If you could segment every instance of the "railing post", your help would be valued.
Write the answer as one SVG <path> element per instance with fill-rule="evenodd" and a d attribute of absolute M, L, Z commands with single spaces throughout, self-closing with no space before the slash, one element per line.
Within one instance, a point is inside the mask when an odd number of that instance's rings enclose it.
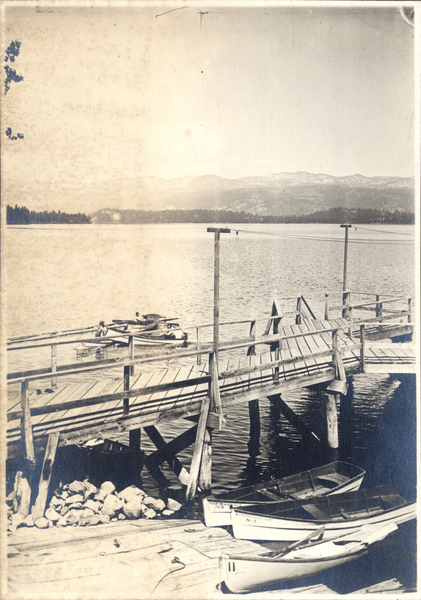
<path fill-rule="evenodd" d="M 300 295 L 297 300 L 297 309 L 298 313 L 296 316 L 296 324 L 301 324 L 302 322 L 302 298 Z"/>
<path fill-rule="evenodd" d="M 130 335 L 129 338 L 129 354 L 130 360 L 134 360 L 135 354 L 135 352 L 134 335 Z M 130 366 L 130 375 L 134 375 L 134 364 L 133 364 L 131 365 Z"/>
<path fill-rule="evenodd" d="M 57 371 L 57 344 L 52 344 L 51 347 L 51 370 L 52 374 L 51 379 L 51 387 L 54 389 L 58 388 L 57 387 L 57 378 L 55 374 Z"/>
<path fill-rule="evenodd" d="M 325 305 L 324 318 L 325 320 L 329 320 L 329 294 L 325 294 Z"/>
<path fill-rule="evenodd" d="M 25 455 L 31 469 L 35 469 L 36 463 L 34 448 L 32 427 L 28 393 L 28 380 L 24 380 L 21 385 L 21 405 L 23 416 L 21 426 L 21 431 L 24 443 Z"/>
<path fill-rule="evenodd" d="M 412 323 L 412 298 L 408 298 L 408 323 Z"/>
<path fill-rule="evenodd" d="M 124 391 L 128 391 L 130 388 L 130 365 L 125 365 L 124 368 Z M 129 411 L 129 398 L 124 398 L 123 401 L 123 415 L 128 415 Z"/>
<path fill-rule="evenodd" d="M 344 318 L 348 318 L 349 310 L 348 306 L 349 308 L 350 301 L 349 303 L 350 296 L 350 292 L 346 291 L 344 291 L 342 295 L 342 307 L 343 305 L 342 312 L 342 317 Z"/>
<path fill-rule="evenodd" d="M 197 328 L 196 326 L 197 345 L 197 349 L 198 353 L 200 350 L 201 344 L 201 328 L 198 326 Z M 197 355 L 197 365 L 200 365 L 201 363 L 201 354 L 199 353 Z"/>
<path fill-rule="evenodd" d="M 360 341 L 361 345 L 360 354 L 361 372 L 364 373 L 365 371 L 365 326 L 363 323 L 360 327 Z"/>
<path fill-rule="evenodd" d="M 254 341 L 256 338 L 256 320 L 252 320 L 250 323 L 250 336 Z M 248 349 L 247 351 L 247 355 L 254 355 L 256 354 L 255 345 L 251 345 Z"/>
<path fill-rule="evenodd" d="M 376 295 L 376 318 L 381 318 L 382 316 L 382 304 L 380 301 L 380 295 Z"/>

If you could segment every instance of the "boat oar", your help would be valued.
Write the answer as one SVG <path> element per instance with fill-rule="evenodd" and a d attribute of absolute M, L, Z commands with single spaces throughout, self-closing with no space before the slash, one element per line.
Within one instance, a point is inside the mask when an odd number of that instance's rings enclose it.
<path fill-rule="evenodd" d="M 325 524 L 318 529 L 313 531 L 305 537 L 289 545 L 285 548 L 279 552 L 270 554 L 271 558 L 279 557 L 287 553 L 305 543 L 315 538 L 319 537 L 324 534 L 325 528 Z"/>

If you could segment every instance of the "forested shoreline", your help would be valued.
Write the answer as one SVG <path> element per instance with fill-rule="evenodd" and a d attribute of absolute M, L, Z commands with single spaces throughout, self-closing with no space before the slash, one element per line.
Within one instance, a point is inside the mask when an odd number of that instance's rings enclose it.
<path fill-rule="evenodd" d="M 91 215 L 87 215 L 83 213 L 71 214 L 60 211 L 50 211 L 36 212 L 16 205 L 15 207 L 7 206 L 7 224 L 12 225 L 25 224 L 88 224 L 92 223 L 103 224 L 179 223 L 213 223 L 232 224 L 236 223 L 301 224 L 309 223 L 320 224 L 352 223 L 357 224 L 415 224 L 415 214 L 401 211 L 388 211 L 377 209 L 346 208 L 337 207 L 302 215 L 275 216 L 271 215 L 257 215 L 245 212 L 238 212 L 227 210 L 175 210 L 155 211 L 133 210 L 103 209 Z"/>
<path fill-rule="evenodd" d="M 45 211 L 41 212 L 31 211 L 25 207 L 18 207 L 16 204 L 14 208 L 8 205 L 7 208 L 7 224 L 13 225 L 18 224 L 87 224 L 91 223 L 91 219 L 88 215 L 79 213 L 75 214 L 71 214 L 60 211 Z"/>

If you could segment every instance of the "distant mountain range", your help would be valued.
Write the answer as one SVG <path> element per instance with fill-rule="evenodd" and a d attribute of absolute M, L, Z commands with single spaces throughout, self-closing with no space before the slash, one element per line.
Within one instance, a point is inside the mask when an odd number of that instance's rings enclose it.
<path fill-rule="evenodd" d="M 10 184 L 3 194 L 5 203 L 24 205 L 33 210 L 53 209 L 87 213 L 91 215 L 102 209 L 125 210 L 230 210 L 258 215 L 272 215 L 276 216 L 303 215 L 340 206 L 347 208 L 365 208 L 414 213 L 414 177 L 366 177 L 359 174 L 341 177 L 303 172 L 286 173 L 230 179 L 212 175 L 197 177 L 184 177 L 170 180 L 148 177 L 125 180 L 109 180 L 79 188 L 65 188 L 59 191 L 29 184 L 24 190 Z"/>

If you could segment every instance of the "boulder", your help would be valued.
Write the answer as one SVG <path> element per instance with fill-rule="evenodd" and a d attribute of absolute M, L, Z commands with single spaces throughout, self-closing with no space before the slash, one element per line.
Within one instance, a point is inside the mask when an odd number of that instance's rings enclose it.
<path fill-rule="evenodd" d="M 101 522 L 101 518 L 99 515 L 95 514 L 92 514 L 88 515 L 82 515 L 79 521 L 79 525 L 83 526 L 87 525 L 87 526 L 100 524 L 99 523 Z"/>
<path fill-rule="evenodd" d="M 66 498 L 65 503 L 70 506 L 71 505 L 77 503 L 81 503 L 84 501 L 84 497 L 83 494 L 72 494 L 74 495 L 70 495 Z"/>
<path fill-rule="evenodd" d="M 180 503 L 175 500 L 171 498 L 168 498 L 167 503 L 167 509 L 172 511 L 175 512 L 179 510 L 182 506 Z"/>
<path fill-rule="evenodd" d="M 70 484 L 69 485 L 68 489 L 71 494 L 79 494 L 83 495 L 85 491 L 85 483 L 80 481 L 75 480 Z"/>
<path fill-rule="evenodd" d="M 139 519 L 142 514 L 144 507 L 142 503 L 142 499 L 140 495 L 134 497 L 123 505 L 123 512 L 127 518 L 132 519 Z"/>
<path fill-rule="evenodd" d="M 105 497 L 104 503 L 102 507 L 102 514 L 110 516 L 111 518 L 115 516 L 119 510 L 123 507 L 123 502 L 115 495 L 110 494 Z"/>
<path fill-rule="evenodd" d="M 96 513 L 90 508 L 87 508 L 85 507 L 81 512 L 81 516 L 84 517 L 92 516 Z"/>
<path fill-rule="evenodd" d="M 48 508 L 45 512 L 45 517 L 51 521 L 53 522 L 57 522 L 59 519 L 61 515 L 55 510 L 52 508 Z"/>
<path fill-rule="evenodd" d="M 33 514 L 29 514 L 24 520 L 24 524 L 28 527 L 33 527 L 34 525 L 34 519 L 32 515 Z"/>
<path fill-rule="evenodd" d="M 115 491 L 115 487 L 113 483 L 109 481 L 107 481 L 102 484 L 100 489 L 98 493 L 96 494 L 95 498 L 101 500 L 105 500 L 106 497 L 111 494 Z"/>
<path fill-rule="evenodd" d="M 101 517 L 100 518 L 100 523 L 109 523 L 110 521 L 110 517 L 109 515 L 101 514 L 97 516 Z"/>
<path fill-rule="evenodd" d="M 69 511 L 70 510 L 68 506 L 67 505 L 63 505 L 60 510 L 60 515 L 62 516 L 66 515 Z"/>
<path fill-rule="evenodd" d="M 65 502 L 65 500 L 54 495 L 50 502 L 50 507 L 54 508 L 56 510 L 60 510 L 63 505 Z"/>
<path fill-rule="evenodd" d="M 117 520 L 126 520 L 127 518 L 125 514 L 123 513 L 119 513 L 117 517 Z"/>
<path fill-rule="evenodd" d="M 166 510 L 163 510 L 161 514 L 164 516 L 170 516 L 175 513 L 174 512 L 174 511 L 168 509 L 164 509 Z"/>
<path fill-rule="evenodd" d="M 156 512 L 151 508 L 147 508 L 143 513 L 143 516 L 146 518 L 152 519 L 153 518 L 156 516 Z"/>
<path fill-rule="evenodd" d="M 41 518 L 36 519 L 34 523 L 34 524 L 37 528 L 44 529 L 48 528 L 50 526 L 50 522 L 47 518 L 43 517 L 39 517 Z"/>
<path fill-rule="evenodd" d="M 81 511 L 75 510 L 70 510 L 66 515 L 66 517 L 65 517 L 67 525 L 78 525 L 81 514 Z"/>
<path fill-rule="evenodd" d="M 133 485 L 126 488 L 118 494 L 118 496 L 122 501 L 127 502 L 128 502 L 140 496 L 142 498 L 146 496 L 146 494 L 139 488 Z"/>
<path fill-rule="evenodd" d="M 81 509 L 83 505 L 82 502 L 78 501 L 79 502 L 74 502 L 68 505 L 67 505 L 70 510 L 75 509 Z"/>
<path fill-rule="evenodd" d="M 83 482 L 85 486 L 84 499 L 85 501 L 90 498 L 91 498 L 97 494 L 98 490 L 93 484 L 88 481 Z"/>
<path fill-rule="evenodd" d="M 92 499 L 89 499 L 85 501 L 84 506 L 86 508 L 88 508 L 92 510 L 96 513 L 98 513 L 99 512 L 101 507 L 102 507 L 102 503 L 99 502 Z"/>

